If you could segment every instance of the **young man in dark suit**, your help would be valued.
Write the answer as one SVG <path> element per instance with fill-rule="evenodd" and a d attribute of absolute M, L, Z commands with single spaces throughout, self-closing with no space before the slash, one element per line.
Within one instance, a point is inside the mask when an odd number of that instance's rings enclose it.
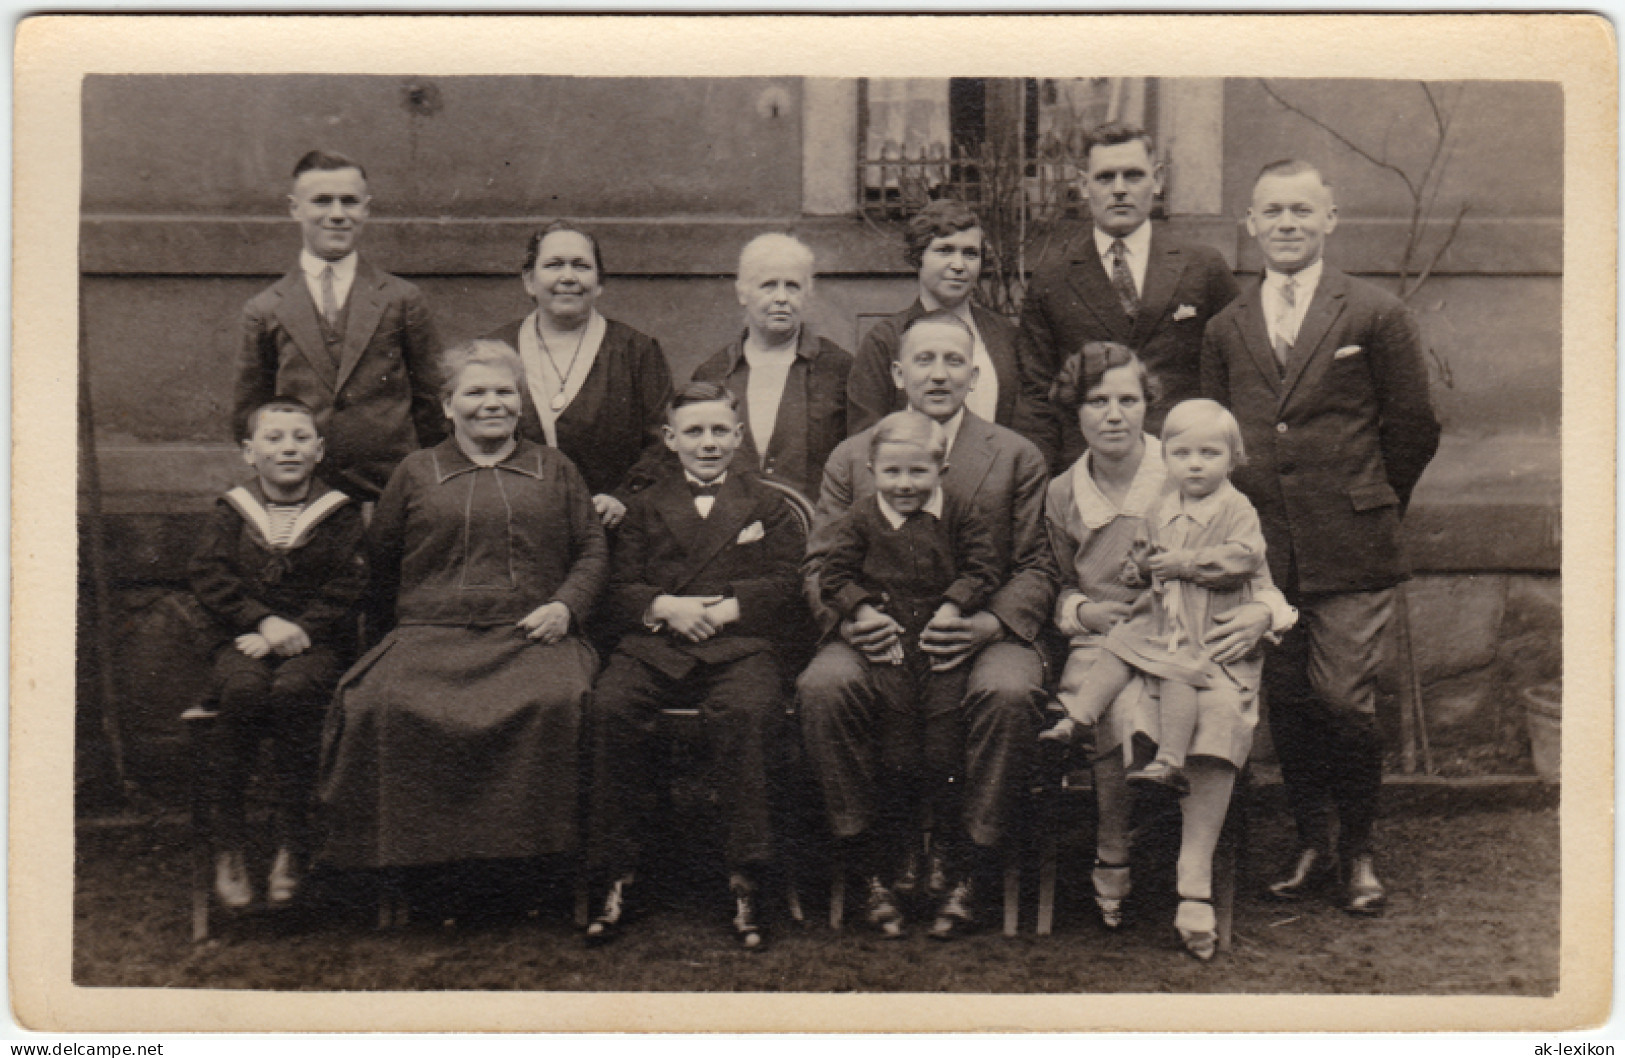
<path fill-rule="evenodd" d="M 1091 132 L 1086 148 L 1086 190 L 1093 222 L 1091 235 L 1035 274 L 1023 302 L 1022 325 L 1033 347 L 1023 366 L 1026 414 L 1014 427 L 1054 456 L 1051 469 L 1057 473 L 1073 464 L 1084 448 L 1075 417 L 1061 412 L 1049 398 L 1049 386 L 1066 358 L 1090 341 L 1112 341 L 1131 347 L 1158 381 L 1162 397 L 1148 409 L 1145 429 L 1158 435 L 1165 412 L 1180 401 L 1200 395 L 1199 361 L 1204 326 L 1236 296 L 1237 287 L 1229 265 L 1215 249 L 1178 239 L 1148 219 L 1164 179 L 1150 135 L 1136 127 L 1112 122 Z"/>
<path fill-rule="evenodd" d="M 1376 721 L 1376 679 L 1397 585 L 1409 576 L 1399 539 L 1399 523 L 1418 480 L 1438 446 L 1439 426 L 1431 409 L 1427 371 L 1416 321 L 1398 298 L 1323 264 L 1324 241 L 1338 223 L 1332 192 L 1314 167 L 1298 160 L 1266 165 L 1255 185 L 1246 225 L 1263 252 L 1266 272 L 1208 325 L 1201 361 L 1203 393 L 1231 408 L 1240 423 L 1250 460 L 1232 479 L 1260 513 L 1272 576 L 1301 614 L 1297 626 L 1267 658 L 1264 676 L 1271 730 L 1296 824 L 1299 848 L 1284 873 L 1268 887 L 1277 899 L 1295 899 L 1332 880 L 1331 809 L 1339 820 L 1336 852 L 1343 876 L 1342 906 L 1353 914 L 1375 914 L 1385 905 L 1385 891 L 1375 872 L 1371 838 L 1381 777 L 1381 746 Z"/>
<path fill-rule="evenodd" d="M 921 636 L 920 647 L 938 671 L 968 665 L 967 689 L 960 712 L 966 742 L 961 820 L 936 820 L 947 845 L 963 851 L 962 862 L 945 864 L 949 876 L 930 932 L 947 940 L 974 924 L 977 895 L 997 873 L 998 852 L 1007 834 L 1020 786 L 1028 777 L 1044 704 L 1044 666 L 1034 642 L 1049 619 L 1057 578 L 1042 515 L 1049 478 L 1045 458 L 1033 443 L 966 410 L 963 403 L 977 380 L 971 331 L 957 316 L 941 312 L 918 317 L 905 331 L 892 368 L 894 384 L 905 393 L 908 407 L 937 421 L 948 435 L 948 466 L 941 480 L 945 493 L 985 522 L 993 548 L 995 589 L 985 608 L 955 619 L 932 619 Z M 797 684 L 807 752 L 824 793 L 830 826 L 849 865 L 877 861 L 873 833 L 878 814 L 875 752 L 881 703 L 866 659 L 882 661 L 898 639 L 890 621 L 841 621 L 819 604 L 819 577 L 841 516 L 876 491 L 868 456 L 873 426 L 837 446 L 827 463 L 804 568 L 808 591 L 828 638 Z M 868 921 L 880 928 L 895 918 L 894 879 L 866 877 Z"/>
<path fill-rule="evenodd" d="M 243 310 L 232 427 L 238 438 L 250 411 L 276 397 L 292 397 L 311 407 L 328 446 L 320 474 L 331 484 L 364 502 L 375 501 L 397 464 L 411 451 L 440 442 L 446 431 L 437 393 L 434 361 L 441 351 L 424 298 L 415 285 L 378 270 L 358 255 L 356 247 L 368 215 L 370 200 L 365 173 L 358 164 L 340 155 L 312 150 L 296 163 L 289 200 L 291 216 L 299 223 L 304 243 L 298 268 L 249 301 Z"/>
<path fill-rule="evenodd" d="M 588 715 L 593 767 L 589 860 L 606 885 L 598 913 L 587 929 L 588 943 L 607 941 L 621 929 L 641 847 L 641 835 L 654 811 L 658 716 L 662 706 L 693 703 L 701 710 L 717 770 L 716 781 L 727 831 L 726 856 L 735 908 L 734 930 L 743 947 L 756 949 L 763 941 L 757 910 L 758 875 L 772 855 L 767 762 L 783 716 L 784 684 L 774 637 L 795 623 L 802 536 L 785 496 L 747 472 L 729 471 L 744 435 L 736 397 L 718 383 L 695 382 L 676 395 L 668 413 L 665 441 L 680 461 L 630 501 L 615 542 L 606 620 L 621 639 L 597 683 Z"/>

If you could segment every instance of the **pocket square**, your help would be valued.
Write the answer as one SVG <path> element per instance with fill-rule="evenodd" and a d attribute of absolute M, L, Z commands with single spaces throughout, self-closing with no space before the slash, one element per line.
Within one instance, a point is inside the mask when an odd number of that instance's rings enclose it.
<path fill-rule="evenodd" d="M 1362 347 L 1358 345 L 1352 345 L 1338 348 L 1334 354 L 1334 360 L 1339 360 L 1359 354 L 1363 351 Z"/>
<path fill-rule="evenodd" d="M 1181 304 L 1174 312 L 1172 318 L 1176 322 L 1192 318 L 1196 315 L 1196 310 L 1194 306 L 1186 304 Z"/>
<path fill-rule="evenodd" d="M 743 529 L 739 534 L 736 540 L 736 544 L 743 545 L 755 542 L 764 538 L 765 531 L 761 521 L 755 521 Z"/>

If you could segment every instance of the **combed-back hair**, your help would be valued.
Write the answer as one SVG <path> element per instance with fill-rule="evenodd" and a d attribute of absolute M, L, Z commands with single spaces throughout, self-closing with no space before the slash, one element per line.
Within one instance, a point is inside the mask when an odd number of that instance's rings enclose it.
<path fill-rule="evenodd" d="M 876 424 L 869 444 L 869 458 L 872 465 L 881 445 L 889 443 L 910 444 L 924 448 L 938 465 L 945 461 L 947 452 L 947 436 L 942 426 L 925 414 L 911 409 L 906 409 L 888 414 Z"/>
<path fill-rule="evenodd" d="M 1097 146 L 1112 146 L 1137 140 L 1144 144 L 1149 158 L 1156 159 L 1156 150 L 1154 141 L 1150 134 L 1142 127 L 1124 122 L 1106 122 L 1087 132 L 1082 156 L 1086 166 L 1090 152 Z"/>
<path fill-rule="evenodd" d="M 1128 365 L 1136 370 L 1146 402 L 1153 403 L 1160 397 L 1160 387 L 1155 377 L 1130 347 L 1114 342 L 1088 342 L 1067 358 L 1051 385 L 1050 399 L 1057 407 L 1075 412 L 1086 400 L 1090 392 L 1101 384 L 1107 371 Z"/>
<path fill-rule="evenodd" d="M 916 269 L 922 266 L 925 252 L 934 240 L 948 237 L 963 231 L 981 227 L 981 221 L 971 209 L 959 201 L 951 199 L 940 199 L 932 202 L 909 220 L 905 230 L 905 260 Z M 984 251 L 986 241 L 984 236 L 983 243 Z"/>
<path fill-rule="evenodd" d="M 918 327 L 930 324 L 946 324 L 956 327 L 967 335 L 974 344 L 975 334 L 964 320 L 954 313 L 944 309 L 938 309 L 924 314 L 913 319 L 906 324 L 897 343 L 893 350 L 893 360 L 900 360 L 907 335 Z"/>
<path fill-rule="evenodd" d="M 589 242 L 593 255 L 595 267 L 602 283 L 605 272 L 603 259 L 598 239 L 595 235 L 581 227 L 574 221 L 561 218 L 551 221 L 533 231 L 528 239 L 521 271 L 525 273 L 532 273 L 539 258 L 540 246 L 547 235 L 559 232 L 571 232 L 582 236 Z"/>
<path fill-rule="evenodd" d="M 317 422 L 314 410 L 303 401 L 292 397 L 277 397 L 260 404 L 249 413 L 245 423 L 246 439 L 252 439 L 263 413 L 275 411 L 288 412 L 306 415 L 311 421 L 318 435 L 322 436 L 320 426 Z"/>
<path fill-rule="evenodd" d="M 1165 447 L 1178 434 L 1201 424 L 1217 424 L 1231 450 L 1234 466 L 1245 466 L 1246 454 L 1239 425 L 1233 414 L 1217 401 L 1205 398 L 1184 400 L 1170 410 L 1164 422 L 1161 439 Z"/>
<path fill-rule="evenodd" d="M 1255 183 L 1267 176 L 1293 176 L 1312 172 L 1324 187 L 1330 191 L 1332 186 L 1318 166 L 1301 159 L 1279 159 L 1263 166 L 1255 179 Z"/>
<path fill-rule="evenodd" d="M 332 171 L 352 168 L 357 170 L 365 181 L 366 177 L 365 169 L 358 163 L 344 155 L 334 152 L 318 150 L 310 150 L 297 161 L 291 176 L 295 181 L 306 171 Z"/>
<path fill-rule="evenodd" d="M 500 366 L 509 370 L 518 389 L 523 393 L 526 388 L 526 378 L 523 363 L 517 351 L 505 342 L 493 339 L 472 339 L 447 348 L 439 357 L 439 394 L 443 402 L 449 400 L 455 392 L 462 373 L 470 366 Z"/>
<path fill-rule="evenodd" d="M 738 397 L 722 383 L 710 381 L 691 381 L 679 390 L 675 392 L 668 405 L 668 417 L 683 407 L 695 404 L 714 402 L 723 402 L 737 415 L 739 403 Z"/>

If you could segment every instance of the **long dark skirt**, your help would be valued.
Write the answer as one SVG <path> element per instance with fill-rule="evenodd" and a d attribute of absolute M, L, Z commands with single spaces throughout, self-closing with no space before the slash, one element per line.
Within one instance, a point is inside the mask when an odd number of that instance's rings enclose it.
<path fill-rule="evenodd" d="M 468 627 L 400 626 L 342 678 L 324 730 L 319 794 L 326 837 L 323 859 L 345 868 L 400 867 L 479 859 L 524 858 L 572 851 L 577 843 L 577 734 L 598 661 L 591 647 L 574 636 L 548 647 L 528 640 L 516 626 Z"/>

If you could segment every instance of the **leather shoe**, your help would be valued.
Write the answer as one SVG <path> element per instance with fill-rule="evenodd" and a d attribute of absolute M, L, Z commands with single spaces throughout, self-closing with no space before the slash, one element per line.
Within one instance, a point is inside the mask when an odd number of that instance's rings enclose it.
<path fill-rule="evenodd" d="M 606 892 L 600 912 L 587 927 L 584 939 L 589 946 L 597 946 L 608 942 L 618 935 L 625 921 L 627 912 L 627 892 L 634 880 L 630 874 L 615 880 Z"/>
<path fill-rule="evenodd" d="M 932 939 L 945 941 L 953 939 L 970 931 L 974 926 L 975 893 L 972 881 L 967 877 L 958 881 L 949 892 L 942 904 L 928 934 Z"/>
<path fill-rule="evenodd" d="M 1344 910 L 1351 914 L 1364 915 L 1375 915 L 1380 913 L 1386 905 L 1386 891 L 1375 873 L 1373 856 L 1364 854 L 1353 857 L 1346 867 L 1346 882 Z"/>
<path fill-rule="evenodd" d="M 214 884 L 214 891 L 217 898 L 224 907 L 237 910 L 247 907 L 253 900 L 253 892 L 241 850 L 225 850 L 216 854 L 215 863 L 216 870 Z"/>
<path fill-rule="evenodd" d="M 898 939 L 903 937 L 904 920 L 892 892 L 879 877 L 867 878 L 866 921 L 887 939 Z"/>
<path fill-rule="evenodd" d="M 731 880 L 730 887 L 735 907 L 733 926 L 735 934 L 742 948 L 749 951 L 760 950 L 765 942 L 758 915 L 755 886 L 745 878 L 737 876 Z"/>
<path fill-rule="evenodd" d="M 267 888 L 267 901 L 271 907 L 284 907 L 292 903 L 297 895 L 303 880 L 298 858 L 292 850 L 286 847 L 277 849 L 268 879 Z"/>
<path fill-rule="evenodd" d="M 1293 861 L 1280 877 L 1268 884 L 1266 891 L 1271 898 L 1283 901 L 1295 901 L 1307 894 L 1325 887 L 1333 878 L 1333 864 L 1329 855 L 1315 848 L 1302 848 L 1296 855 Z"/>

